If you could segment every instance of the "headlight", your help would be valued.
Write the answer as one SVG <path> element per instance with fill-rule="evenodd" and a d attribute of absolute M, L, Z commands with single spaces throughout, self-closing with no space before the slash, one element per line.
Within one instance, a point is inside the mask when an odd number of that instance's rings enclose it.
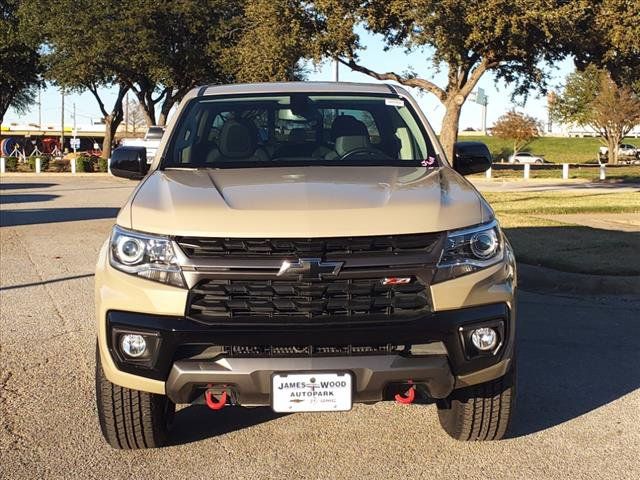
<path fill-rule="evenodd" d="M 185 285 L 181 270 L 176 260 L 171 242 L 168 237 L 150 235 L 128 230 L 115 226 L 112 232 L 110 244 L 110 262 L 111 266 L 121 271 L 156 281 L 184 288 Z"/>
<path fill-rule="evenodd" d="M 466 229 L 453 231 L 448 233 L 443 253 L 440 260 L 434 281 L 438 282 L 458 277 L 495 264 L 502 260 L 504 250 L 503 245 L 504 241 L 498 224 L 495 220 L 486 224 Z"/>

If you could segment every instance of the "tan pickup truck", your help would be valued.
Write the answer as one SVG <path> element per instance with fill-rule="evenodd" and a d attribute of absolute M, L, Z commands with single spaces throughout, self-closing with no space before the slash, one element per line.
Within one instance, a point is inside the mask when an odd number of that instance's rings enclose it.
<path fill-rule="evenodd" d="M 103 435 L 113 447 L 126 449 L 156 447 L 168 442 L 176 404 L 205 404 L 213 409 L 268 406 L 279 412 L 348 412 L 354 403 L 396 401 L 399 405 L 417 402 L 413 415 L 432 415 L 436 407 L 443 430 L 459 440 L 493 440 L 504 436 L 512 414 L 515 384 L 515 307 L 516 275 L 514 255 L 489 205 L 463 175 L 485 171 L 492 162 L 487 148 L 479 143 L 458 143 L 454 159 L 446 159 L 426 117 L 406 90 L 393 85 L 306 82 L 199 87 L 188 94 L 169 124 L 152 164 L 148 166 L 144 147 L 124 147 L 114 150 L 109 169 L 116 176 L 142 180 L 122 209 L 98 259 L 96 275 L 97 356 L 96 379 L 98 409 Z"/>

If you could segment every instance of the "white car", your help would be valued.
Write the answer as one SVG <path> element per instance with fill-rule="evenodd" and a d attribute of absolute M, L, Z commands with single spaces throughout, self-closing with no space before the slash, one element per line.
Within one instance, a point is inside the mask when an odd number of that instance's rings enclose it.
<path fill-rule="evenodd" d="M 630 158 L 635 157 L 640 158 L 640 149 L 631 144 L 620 144 L 618 147 L 618 158 L 623 157 Z M 599 148 L 599 155 L 600 161 L 606 161 L 608 158 L 608 149 L 605 145 Z"/>
<path fill-rule="evenodd" d="M 544 163 L 544 159 L 540 156 L 534 155 L 528 152 L 518 152 L 517 154 L 509 156 L 508 160 L 510 164 L 511 163 L 529 163 L 540 164 Z"/>

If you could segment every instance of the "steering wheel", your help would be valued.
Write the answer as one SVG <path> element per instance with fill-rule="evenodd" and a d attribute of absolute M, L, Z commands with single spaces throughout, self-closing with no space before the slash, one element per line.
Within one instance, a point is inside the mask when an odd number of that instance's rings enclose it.
<path fill-rule="evenodd" d="M 390 159 L 390 157 L 384 153 L 376 149 L 369 147 L 360 147 L 349 151 L 340 157 L 341 161 L 350 159 L 355 156 L 362 155 L 374 156 L 379 159 Z"/>

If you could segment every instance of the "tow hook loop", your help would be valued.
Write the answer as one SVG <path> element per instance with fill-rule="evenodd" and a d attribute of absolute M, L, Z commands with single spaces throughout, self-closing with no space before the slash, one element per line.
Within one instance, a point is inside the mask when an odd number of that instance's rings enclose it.
<path fill-rule="evenodd" d="M 205 391 L 205 399 L 207 406 L 213 410 L 218 410 L 222 409 L 226 405 L 227 399 L 227 392 L 223 391 L 218 400 L 214 398 L 210 390 Z"/>
<path fill-rule="evenodd" d="M 403 395 L 399 393 L 395 395 L 395 399 L 398 403 L 407 405 L 412 403 L 415 399 L 415 387 L 412 381 L 409 381 L 408 384 L 411 385 L 409 389 Z"/>

